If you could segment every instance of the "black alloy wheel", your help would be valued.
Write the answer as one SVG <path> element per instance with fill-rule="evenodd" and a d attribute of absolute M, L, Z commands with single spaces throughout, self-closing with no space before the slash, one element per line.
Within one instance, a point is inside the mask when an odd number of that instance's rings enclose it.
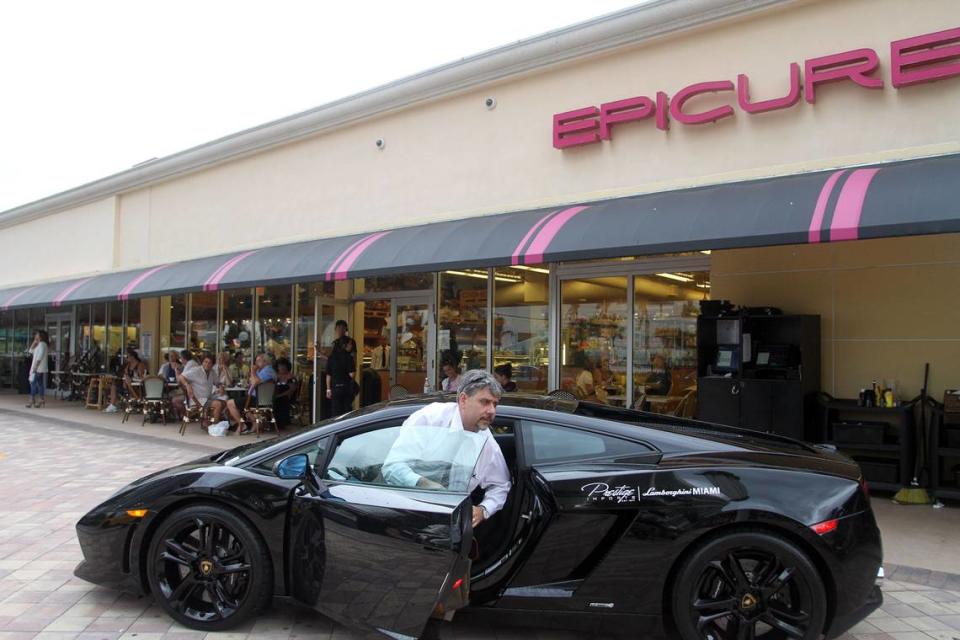
<path fill-rule="evenodd" d="M 684 640 L 815 640 L 821 636 L 826 618 L 826 598 L 822 581 L 816 569 L 802 551 L 786 540 L 764 532 L 743 532 L 729 534 L 711 541 L 698 549 L 687 559 L 679 570 L 672 598 L 673 621 Z"/>
<path fill-rule="evenodd" d="M 148 561 L 148 578 L 153 595 L 165 611 L 180 624 L 197 630 L 212 631 L 231 629 L 265 608 L 272 596 L 272 567 L 265 545 L 250 524 L 232 511 L 212 505 L 197 505 L 174 513 L 162 523 L 152 538 Z"/>

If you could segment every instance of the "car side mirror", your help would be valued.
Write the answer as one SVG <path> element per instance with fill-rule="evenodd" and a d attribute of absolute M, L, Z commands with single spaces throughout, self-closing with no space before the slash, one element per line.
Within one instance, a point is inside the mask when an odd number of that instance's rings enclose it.
<path fill-rule="evenodd" d="M 281 479 L 294 480 L 302 480 L 306 479 L 309 463 L 308 454 L 302 453 L 289 456 L 275 463 L 273 470 L 274 474 Z"/>

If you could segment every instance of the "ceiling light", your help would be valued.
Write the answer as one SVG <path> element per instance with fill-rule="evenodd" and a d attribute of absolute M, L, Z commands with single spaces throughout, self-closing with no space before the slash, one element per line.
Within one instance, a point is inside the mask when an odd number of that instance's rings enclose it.
<path fill-rule="evenodd" d="M 545 274 L 549 274 L 549 270 L 545 268 L 537 267 L 533 267 L 522 265 L 513 265 L 512 268 L 530 271 Z"/>
<path fill-rule="evenodd" d="M 693 278 L 684 275 L 669 273 L 656 273 L 657 276 L 681 282 L 692 282 Z"/>

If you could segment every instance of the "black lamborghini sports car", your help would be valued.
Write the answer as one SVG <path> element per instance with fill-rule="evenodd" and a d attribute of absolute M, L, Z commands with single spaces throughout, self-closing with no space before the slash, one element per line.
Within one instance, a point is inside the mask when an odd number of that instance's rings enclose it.
<path fill-rule="evenodd" d="M 76 526 L 84 557 L 75 574 L 92 582 L 154 597 L 177 622 L 197 630 L 225 630 L 259 613 L 274 596 L 289 596 L 361 632 L 395 638 L 414 638 L 457 615 L 492 615 L 499 621 L 584 627 L 601 634 L 714 640 L 836 637 L 881 604 L 882 543 L 858 465 L 831 449 L 772 435 L 552 397 L 507 395 L 490 430 L 502 450 L 513 478 L 505 507 L 473 529 L 468 485 L 483 434 L 437 427 L 400 428 L 406 416 L 427 403 L 454 397 L 424 396 L 363 409 L 283 439 L 252 443 L 147 476 L 125 487 L 81 519 Z M 433 481 L 431 490 L 392 483 L 398 463 Z M 401 460 L 395 442 L 412 436 L 423 446 L 418 460 Z"/>

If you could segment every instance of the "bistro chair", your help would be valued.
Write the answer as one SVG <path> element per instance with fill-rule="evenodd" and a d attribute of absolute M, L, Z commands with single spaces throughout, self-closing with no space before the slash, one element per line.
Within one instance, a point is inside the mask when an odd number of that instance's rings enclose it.
<path fill-rule="evenodd" d="M 263 430 L 263 426 L 270 423 L 279 434 L 279 428 L 273 414 L 273 403 L 276 385 L 274 380 L 267 380 L 257 385 L 256 390 L 255 406 L 248 410 L 248 414 L 252 419 L 254 423 L 253 428 L 258 438 Z"/>
<path fill-rule="evenodd" d="M 395 384 L 390 388 L 388 396 L 390 400 L 394 400 L 403 399 L 409 397 L 409 393 L 407 389 L 401 385 Z"/>
<path fill-rule="evenodd" d="M 120 400 L 120 410 L 123 414 L 122 423 L 126 423 L 128 420 L 131 413 L 139 412 L 143 413 L 144 409 L 143 402 L 140 398 L 135 397 L 132 395 L 122 396 Z"/>
<path fill-rule="evenodd" d="M 551 390 L 547 395 L 554 398 L 564 400 L 570 400 L 575 401 L 579 399 L 576 396 L 568 391 L 560 389 Z"/>
<path fill-rule="evenodd" d="M 305 375 L 298 378 L 298 389 L 296 397 L 290 402 L 290 412 L 291 424 L 295 421 L 302 427 L 306 426 L 310 423 L 311 417 L 310 407 L 312 396 L 312 385 L 309 384 L 309 377 Z"/>
<path fill-rule="evenodd" d="M 159 376 L 146 376 L 143 381 L 143 397 L 142 404 L 143 420 L 142 424 L 145 424 L 148 418 L 152 421 L 155 421 L 158 415 L 162 423 L 166 425 L 166 416 L 170 411 L 170 406 L 169 401 L 166 395 L 165 380 Z"/>
<path fill-rule="evenodd" d="M 674 410 L 674 415 L 678 417 L 689 418 L 695 418 L 697 407 L 697 385 L 692 385 L 685 390 L 678 405 Z"/>
<path fill-rule="evenodd" d="M 202 428 L 206 429 L 209 418 L 209 404 L 201 404 L 198 402 L 194 402 L 189 399 L 189 395 L 185 394 L 184 401 L 183 417 L 180 426 L 180 436 L 184 435 L 188 424 L 192 422 L 198 422 Z"/>

